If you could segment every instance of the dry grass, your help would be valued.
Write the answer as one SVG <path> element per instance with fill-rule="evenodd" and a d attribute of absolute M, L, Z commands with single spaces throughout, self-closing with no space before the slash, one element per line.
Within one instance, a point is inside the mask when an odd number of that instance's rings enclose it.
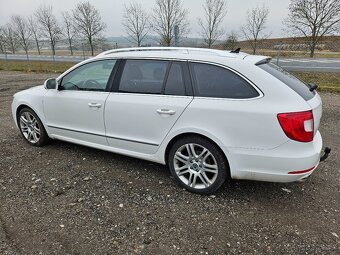
<path fill-rule="evenodd" d="M 0 70 L 18 71 L 35 72 L 52 72 L 61 73 L 63 72 L 75 64 L 76 63 L 65 62 L 61 62 L 39 61 L 30 61 L 30 62 L 18 60 L 13 60 L 7 61 L 1 60 L 0 63 Z"/>
<path fill-rule="evenodd" d="M 300 79 L 308 83 L 313 83 L 318 85 L 319 86 L 317 90 L 320 91 L 324 91 L 340 93 L 340 73 L 334 73 L 314 72 L 291 72 Z"/>

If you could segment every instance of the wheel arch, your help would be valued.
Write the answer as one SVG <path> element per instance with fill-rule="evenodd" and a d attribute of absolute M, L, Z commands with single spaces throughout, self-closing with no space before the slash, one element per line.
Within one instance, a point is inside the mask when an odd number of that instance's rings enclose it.
<path fill-rule="evenodd" d="M 203 138 L 209 141 L 215 145 L 220 151 L 224 157 L 225 161 L 226 165 L 227 163 L 228 175 L 228 179 L 231 175 L 230 170 L 230 164 L 226 154 L 224 152 L 219 144 L 209 137 L 205 135 L 199 134 L 201 133 L 191 132 L 184 132 L 186 133 L 182 133 L 178 134 L 172 138 L 171 139 L 168 143 L 165 150 L 164 157 L 165 164 L 169 163 L 168 162 L 169 153 L 171 149 L 171 148 L 174 144 L 176 142 L 180 139 L 190 136 L 195 136 Z"/>
<path fill-rule="evenodd" d="M 47 131 L 46 127 L 45 123 L 44 123 L 42 118 L 39 113 L 36 112 L 38 111 L 36 111 L 30 106 L 27 104 L 23 103 L 21 104 L 16 108 L 15 115 L 15 120 L 18 128 L 19 126 L 18 119 L 18 115 L 19 113 L 22 109 L 27 108 L 31 110 L 37 115 L 41 122 L 43 126 L 47 133 Z"/>

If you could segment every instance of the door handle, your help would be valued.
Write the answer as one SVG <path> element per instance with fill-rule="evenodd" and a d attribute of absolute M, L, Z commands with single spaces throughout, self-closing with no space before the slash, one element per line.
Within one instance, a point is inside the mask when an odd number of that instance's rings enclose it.
<path fill-rule="evenodd" d="M 162 114 L 173 115 L 177 112 L 176 111 L 168 109 L 157 109 L 157 113 Z"/>
<path fill-rule="evenodd" d="M 91 108 L 101 108 L 102 105 L 99 103 L 88 103 L 88 106 Z"/>

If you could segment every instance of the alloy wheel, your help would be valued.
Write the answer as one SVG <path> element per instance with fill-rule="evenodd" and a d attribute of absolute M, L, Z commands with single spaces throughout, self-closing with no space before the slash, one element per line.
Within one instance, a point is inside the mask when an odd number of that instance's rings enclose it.
<path fill-rule="evenodd" d="M 24 137 L 25 137 L 27 141 L 33 144 L 39 142 L 41 136 L 40 133 L 40 127 L 38 122 L 34 115 L 27 111 L 24 111 L 20 116 L 19 120 L 20 122 L 20 128 Z"/>
<path fill-rule="evenodd" d="M 173 160 L 174 168 L 176 174 L 181 181 L 186 185 L 192 188 L 197 189 L 204 189 L 208 187 L 214 183 L 217 177 L 218 173 L 218 165 L 214 156 L 208 149 L 201 145 L 193 143 L 189 143 L 183 145 L 177 149 Z"/>

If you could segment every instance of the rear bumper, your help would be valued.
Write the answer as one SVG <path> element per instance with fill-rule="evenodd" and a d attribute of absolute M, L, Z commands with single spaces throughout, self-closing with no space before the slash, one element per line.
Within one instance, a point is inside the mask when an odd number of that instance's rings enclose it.
<path fill-rule="evenodd" d="M 314 172 L 320 161 L 320 156 L 322 148 L 322 138 L 319 132 L 317 132 L 312 142 L 308 143 L 297 142 L 290 140 L 276 148 L 268 150 L 259 150 L 239 148 L 233 149 L 228 148 L 229 155 L 228 159 L 230 164 L 231 177 L 234 179 L 242 179 L 263 181 L 276 182 L 292 182 L 301 180 L 306 178 Z"/>

